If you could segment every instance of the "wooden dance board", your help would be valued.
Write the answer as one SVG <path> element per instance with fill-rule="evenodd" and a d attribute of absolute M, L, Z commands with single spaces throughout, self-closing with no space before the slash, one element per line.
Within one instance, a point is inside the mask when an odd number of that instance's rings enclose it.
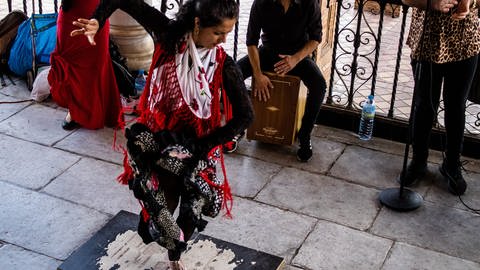
<path fill-rule="evenodd" d="M 138 221 L 138 215 L 124 211 L 121 211 L 90 239 L 78 249 L 59 266 L 58 270 L 142 270 L 146 269 L 159 270 L 168 270 L 168 258 L 166 250 L 155 243 L 145 245 L 136 232 Z M 189 270 L 209 269 L 228 270 L 279 270 L 284 268 L 285 262 L 282 258 L 225 241 L 200 234 L 197 234 L 188 244 L 188 248 L 182 255 L 182 261 Z"/>

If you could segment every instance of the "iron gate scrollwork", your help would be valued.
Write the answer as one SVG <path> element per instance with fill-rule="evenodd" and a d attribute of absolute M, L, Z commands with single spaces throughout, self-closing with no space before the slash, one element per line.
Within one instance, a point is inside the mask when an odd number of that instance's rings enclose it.
<path fill-rule="evenodd" d="M 413 90 L 413 74 L 410 64 L 410 50 L 403 40 L 410 22 L 410 8 L 402 4 L 400 0 L 337 0 L 335 33 L 330 80 L 326 104 L 359 113 L 362 101 L 370 94 L 375 94 L 378 114 L 388 119 L 399 120 L 407 124 L 410 112 Z M 468 102 L 466 113 L 466 136 L 472 136 L 480 145 L 480 105 Z M 438 130 L 443 130 L 443 105 L 441 105 L 437 115 L 438 120 L 435 125 Z M 388 10 L 391 16 L 385 15 Z"/>

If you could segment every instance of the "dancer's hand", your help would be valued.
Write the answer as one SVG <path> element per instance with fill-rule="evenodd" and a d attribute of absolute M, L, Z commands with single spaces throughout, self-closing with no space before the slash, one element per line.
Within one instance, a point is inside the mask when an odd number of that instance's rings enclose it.
<path fill-rule="evenodd" d="M 80 18 L 76 20 L 78 21 L 73 21 L 73 25 L 77 26 L 80 29 L 73 30 L 70 34 L 70 36 L 85 35 L 91 45 L 96 45 L 94 38 L 94 37 L 97 32 L 99 28 L 99 22 L 95 19 L 88 19 Z"/>

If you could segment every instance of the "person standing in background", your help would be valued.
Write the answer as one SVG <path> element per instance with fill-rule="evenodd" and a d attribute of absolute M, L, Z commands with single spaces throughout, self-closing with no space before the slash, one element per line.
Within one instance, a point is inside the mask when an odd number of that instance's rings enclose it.
<path fill-rule="evenodd" d="M 431 8 L 427 8 L 427 1 L 404 0 L 405 4 L 417 7 L 413 9 L 411 25 L 407 43 L 411 49 L 411 62 L 415 80 L 415 102 L 414 106 L 412 143 L 413 153 L 412 159 L 408 166 L 403 179 L 405 186 L 412 186 L 426 174 L 431 129 L 438 110 L 441 92 L 443 93 L 444 113 L 444 119 L 446 134 L 446 139 L 444 159 L 439 169 L 441 174 L 447 183 L 448 189 L 453 195 L 462 195 L 466 190 L 467 184 L 462 174 L 460 157 L 462 151 L 465 122 L 466 101 L 468 96 L 474 75 L 480 51 L 480 35 L 477 4 L 477 0 L 472 0 L 467 13 L 462 9 L 457 13 L 452 10 L 457 7 L 458 1 L 431 1 Z"/>
<path fill-rule="evenodd" d="M 57 36 L 56 47 L 51 56 L 51 68 L 48 76 L 48 80 L 51 87 L 51 94 L 53 99 L 59 106 L 67 108 L 68 112 L 62 124 L 64 130 L 71 130 L 81 126 L 88 129 L 98 129 L 105 126 L 112 127 L 117 127 L 121 106 L 120 96 L 110 58 L 109 47 L 109 21 L 96 36 L 96 45 L 92 47 L 86 39 L 70 37 L 70 32 L 77 28 L 71 22 L 80 17 L 89 17 L 101 0 L 62 0 L 57 23 Z"/>

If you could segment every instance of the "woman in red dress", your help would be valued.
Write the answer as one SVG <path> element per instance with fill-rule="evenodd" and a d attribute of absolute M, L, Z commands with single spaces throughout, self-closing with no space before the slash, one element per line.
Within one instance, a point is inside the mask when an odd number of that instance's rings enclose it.
<path fill-rule="evenodd" d="M 51 54 L 51 68 L 48 78 L 51 88 L 52 97 L 57 104 L 68 109 L 68 113 L 62 125 L 64 129 L 71 130 L 80 126 L 89 129 L 97 129 L 105 126 L 116 127 L 121 107 L 120 97 L 110 59 L 109 48 L 109 21 L 95 36 L 96 45 L 92 47 L 85 38 L 71 37 L 70 32 L 77 28 L 71 22 L 80 17 L 88 17 L 93 13 L 100 0 L 63 0 L 57 23 L 57 39 L 55 51 Z"/>

